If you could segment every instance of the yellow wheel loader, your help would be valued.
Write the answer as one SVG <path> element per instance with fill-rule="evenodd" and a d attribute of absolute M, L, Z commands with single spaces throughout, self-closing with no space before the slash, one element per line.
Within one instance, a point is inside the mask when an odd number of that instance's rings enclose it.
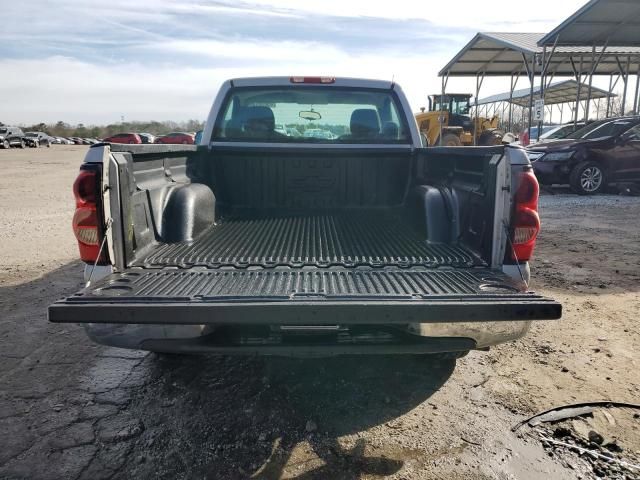
<path fill-rule="evenodd" d="M 495 145 L 501 143 L 503 134 L 498 128 L 499 117 L 495 116 L 490 119 L 482 117 L 471 118 L 469 114 L 471 94 L 447 94 L 443 95 L 429 95 L 429 110 L 418 112 L 415 116 L 420 132 L 426 137 L 429 146 L 448 146 Z"/>

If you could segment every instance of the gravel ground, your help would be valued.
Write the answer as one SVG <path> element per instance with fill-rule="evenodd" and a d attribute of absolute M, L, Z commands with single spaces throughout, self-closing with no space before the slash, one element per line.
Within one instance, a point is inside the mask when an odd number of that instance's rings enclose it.
<path fill-rule="evenodd" d="M 257 478 L 519 479 L 636 478 L 629 469 L 599 465 L 568 450 L 541 444 L 535 430 L 526 427 L 513 434 L 512 425 L 538 411 L 564 404 L 605 399 L 632 402 L 640 396 L 638 372 L 640 287 L 639 267 L 640 198 L 612 196 L 584 198 L 562 193 L 541 197 L 542 232 L 533 267 L 533 288 L 558 299 L 566 306 L 562 321 L 537 324 L 525 339 L 484 352 L 474 352 L 459 361 L 436 364 L 408 357 L 376 358 L 349 357 L 301 360 L 227 357 L 169 357 L 94 346 L 86 338 L 80 326 L 47 324 L 46 307 L 53 301 L 80 288 L 82 273 L 70 227 L 73 204 L 70 187 L 86 147 L 54 146 L 50 149 L 0 151 L 4 174 L 0 179 L 0 356 L 0 478 Z M 610 409 L 607 429 L 594 419 L 580 419 L 618 446 L 617 456 L 636 463 L 640 449 L 640 420 L 626 409 Z M 583 426 L 571 420 L 564 432 L 547 425 L 545 433 L 565 442 L 578 442 Z"/>

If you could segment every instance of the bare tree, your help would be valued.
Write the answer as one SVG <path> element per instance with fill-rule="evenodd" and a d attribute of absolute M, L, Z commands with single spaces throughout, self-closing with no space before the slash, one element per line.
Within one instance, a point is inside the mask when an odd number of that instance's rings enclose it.
<path fill-rule="evenodd" d="M 626 112 L 623 109 L 622 101 L 623 97 L 623 91 L 619 91 L 615 93 L 618 96 L 612 97 L 609 101 L 609 107 L 608 116 L 611 117 L 629 115 L 634 115 L 633 107 L 634 101 L 632 96 L 627 95 L 625 108 Z M 598 117 L 603 118 L 607 115 L 607 102 L 604 98 L 598 109 Z"/>

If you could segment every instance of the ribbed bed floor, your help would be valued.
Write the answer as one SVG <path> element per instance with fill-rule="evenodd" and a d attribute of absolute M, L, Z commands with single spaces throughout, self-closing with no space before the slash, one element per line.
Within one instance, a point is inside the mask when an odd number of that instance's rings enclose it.
<path fill-rule="evenodd" d="M 190 243 L 162 244 L 143 259 L 135 263 L 136 266 L 158 267 L 175 266 L 183 267 L 202 266 L 213 268 L 228 266 L 238 267 L 257 266 L 267 267 L 284 266 L 298 267 L 307 266 L 417 266 L 451 266 L 456 267 L 484 265 L 481 259 L 470 250 L 460 246 L 451 246 L 443 244 L 430 244 L 397 215 L 391 212 L 364 211 L 324 214 L 313 216 L 296 216 L 240 218 L 225 218 Z"/>

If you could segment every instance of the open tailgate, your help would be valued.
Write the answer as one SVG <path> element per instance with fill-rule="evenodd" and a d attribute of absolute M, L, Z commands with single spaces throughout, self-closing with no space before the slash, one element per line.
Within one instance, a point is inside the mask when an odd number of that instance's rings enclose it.
<path fill-rule="evenodd" d="M 258 325 L 398 324 L 432 322 L 539 320 L 559 319 L 561 315 L 561 304 L 530 292 L 521 292 L 513 280 L 501 272 L 485 268 L 456 269 L 410 268 L 336 268 L 212 269 L 195 267 L 187 269 L 132 269 L 110 275 L 87 288 L 48 307 L 50 321 L 81 323 Z"/>

